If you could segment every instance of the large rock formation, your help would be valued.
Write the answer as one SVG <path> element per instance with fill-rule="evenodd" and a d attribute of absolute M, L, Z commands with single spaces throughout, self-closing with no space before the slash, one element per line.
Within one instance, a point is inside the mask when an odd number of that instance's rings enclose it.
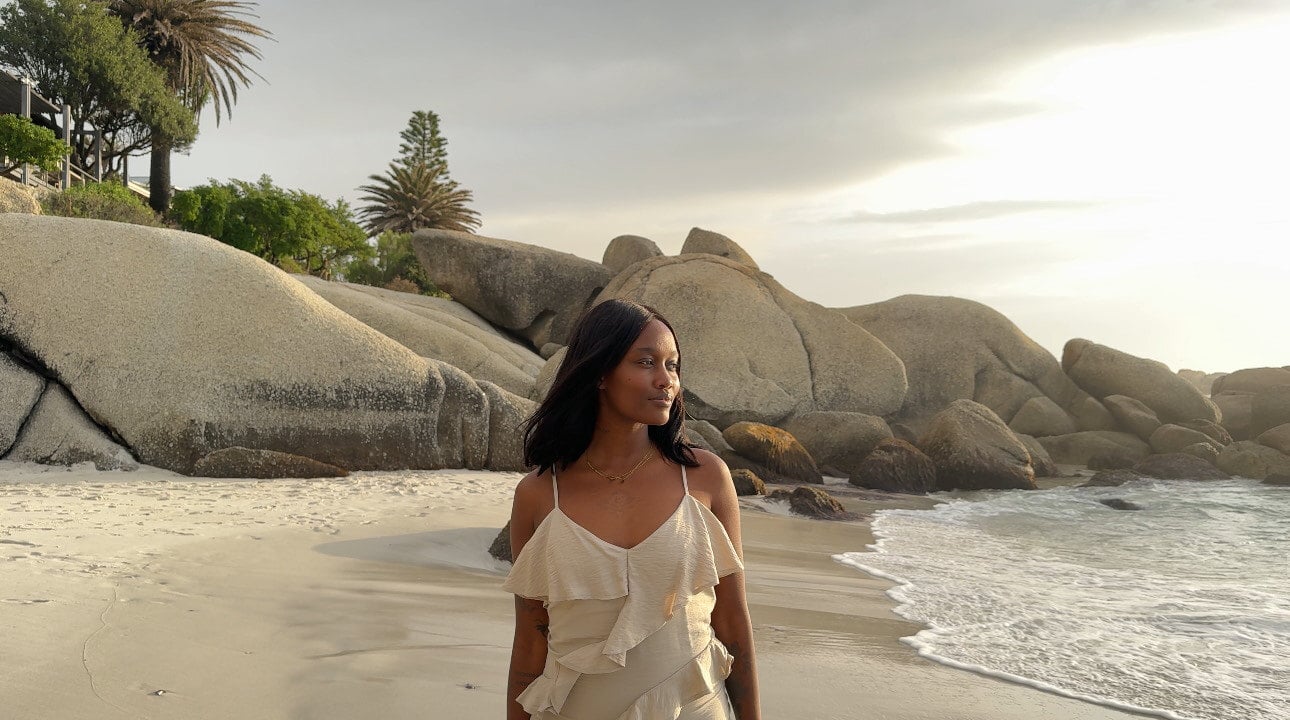
<path fill-rule="evenodd" d="M 1290 386 L 1290 367 L 1262 367 L 1244 369 L 1225 375 L 1215 380 L 1212 386 L 1212 395 L 1217 395 L 1223 393 L 1240 393 L 1259 394 L 1280 387 Z"/>
<path fill-rule="evenodd" d="M 532 400 L 540 403 L 546 396 L 554 382 L 555 377 L 566 354 L 566 348 L 562 347 L 546 360 L 535 379 L 533 387 L 528 396 Z"/>
<path fill-rule="evenodd" d="M 138 464 L 128 451 L 110 438 L 87 415 L 61 385 L 52 382 L 47 387 L 6 456 L 10 460 L 52 464 L 71 465 L 83 462 L 92 462 L 98 470 L 133 470 L 138 468 Z"/>
<path fill-rule="evenodd" d="M 1214 383 L 1212 400 L 1222 409 L 1222 426 L 1237 440 L 1248 440 L 1277 425 L 1290 421 L 1290 366 L 1278 368 L 1274 367 L 1251 368 L 1236 371 L 1220 378 Z M 1258 405 L 1257 420 L 1254 414 Z"/>
<path fill-rule="evenodd" d="M 738 496 L 748 496 L 765 495 L 766 491 L 766 487 L 763 480 L 750 470 L 744 469 L 736 469 L 731 471 L 732 481 L 734 485 Z"/>
<path fill-rule="evenodd" d="M 1197 458 L 1205 462 L 1211 466 L 1217 467 L 1217 463 L 1220 452 L 1220 448 L 1212 443 L 1196 443 L 1183 447 L 1180 452 Z"/>
<path fill-rule="evenodd" d="M 685 424 L 689 437 L 706 445 L 709 450 L 722 457 L 734 452 L 720 430 L 710 423 L 702 420 L 687 420 Z"/>
<path fill-rule="evenodd" d="M 1253 441 L 1237 441 L 1223 448 L 1218 457 L 1218 468 L 1227 473 L 1253 479 L 1262 479 L 1275 474 L 1290 474 L 1290 457 L 1274 449 Z"/>
<path fill-rule="evenodd" d="M 1063 464 L 1089 465 L 1092 458 L 1100 456 L 1107 457 L 1123 457 L 1135 462 L 1151 454 L 1151 449 L 1148 444 L 1134 435 L 1113 431 L 1083 431 L 1067 435 L 1038 438 L 1039 442 L 1048 452 L 1055 462 Z"/>
<path fill-rule="evenodd" d="M 45 382 L 43 378 L 11 358 L 7 353 L 0 351 L 0 457 L 4 456 L 16 440 L 20 430 L 39 400 L 45 389 Z"/>
<path fill-rule="evenodd" d="M 880 303 L 840 309 L 843 314 L 883 342 L 903 361 L 910 388 L 892 421 L 906 423 L 921 431 L 928 419 L 957 399 L 969 399 L 985 405 L 1006 422 L 1012 422 L 1032 398 L 1047 398 L 1050 402 L 1033 402 L 1022 418 L 1018 431 L 1034 435 L 1061 434 L 1078 429 L 1110 429 L 1107 411 L 1068 379 L 1054 357 L 1023 333 L 1003 315 L 981 303 L 950 297 L 904 295 Z"/>
<path fill-rule="evenodd" d="M 1161 422 L 1153 410 L 1134 398 L 1122 395 L 1109 395 L 1102 399 L 1103 403 L 1115 418 L 1119 426 L 1144 440 L 1149 440 L 1154 432 L 1161 426 Z"/>
<path fill-rule="evenodd" d="M 1131 469 L 1139 475 L 1161 479 L 1219 480 L 1230 479 L 1229 475 L 1203 460 L 1186 453 L 1168 453 L 1148 456 Z"/>
<path fill-rule="evenodd" d="M 615 274 L 638 262 L 654 257 L 663 256 L 662 252 L 653 241 L 643 237 L 631 235 L 623 235 L 614 238 L 607 247 L 602 258 L 602 264 Z"/>
<path fill-rule="evenodd" d="M 1028 451 L 1021 442 L 994 412 L 984 405 L 968 400 L 956 400 L 933 418 L 926 433 L 920 440 L 918 446 L 936 464 L 938 488 L 942 490 L 965 489 L 1036 489 L 1035 478 Z"/>
<path fill-rule="evenodd" d="M 842 411 L 884 416 L 900 408 L 907 386 L 901 361 L 877 339 L 839 313 L 798 298 L 765 273 L 707 253 L 662 257 L 639 262 L 613 279 L 599 299 L 624 298 L 652 305 L 668 318 L 677 331 L 682 361 L 682 378 L 688 412 L 723 428 L 743 419 L 772 425 L 790 416 L 816 411 Z"/>
<path fill-rule="evenodd" d="M 533 351 L 505 337 L 481 321 L 471 322 L 442 306 L 456 304 L 451 301 L 357 285 L 332 282 L 306 275 L 296 275 L 296 279 L 347 314 L 418 354 L 454 365 L 476 379 L 492 382 L 512 393 L 525 397 L 529 396 L 544 361 Z M 458 306 L 461 312 L 474 314 L 463 306 Z"/>
<path fill-rule="evenodd" d="M 1258 436 L 1256 440 L 1258 443 L 1274 449 L 1284 454 L 1290 455 L 1290 423 L 1286 423 L 1275 427 L 1266 431 Z M 4 441 L 0 436 L 0 445 Z"/>
<path fill-rule="evenodd" d="M 826 491 L 818 488 L 803 486 L 799 486 L 790 493 L 787 489 L 777 490 L 767 497 L 778 500 L 787 500 L 792 511 L 798 514 L 811 518 L 831 520 L 845 520 L 854 519 L 855 515 L 847 511 L 841 503 Z"/>
<path fill-rule="evenodd" d="M 1177 423 L 1182 427 L 1194 430 L 1202 433 L 1209 437 L 1213 442 L 1220 446 L 1229 444 L 1234 441 L 1229 432 L 1219 424 L 1208 420 L 1194 420 Z"/>
<path fill-rule="evenodd" d="M 1148 440 L 1151 447 L 1155 453 L 1162 454 L 1178 453 L 1185 447 L 1198 443 L 1211 443 L 1218 448 L 1219 444 L 1207 435 L 1199 431 L 1174 424 L 1164 424 L 1157 428 Z"/>
<path fill-rule="evenodd" d="M 882 441 L 893 436 L 885 421 L 878 417 L 856 413 L 820 411 L 802 414 L 791 419 L 782 425 L 807 449 L 825 474 L 837 474 L 842 477 L 849 477 L 858 471 L 862 463 L 872 450 Z"/>
<path fill-rule="evenodd" d="M 707 254 L 722 257 L 755 270 L 759 269 L 757 263 L 742 247 L 726 236 L 696 227 L 691 229 L 681 249 L 681 254 Z"/>
<path fill-rule="evenodd" d="M 1250 422 L 1247 431 L 1250 437 L 1256 437 L 1266 431 L 1285 423 L 1290 423 L 1290 386 L 1278 386 L 1254 395 L 1251 404 Z"/>
<path fill-rule="evenodd" d="M 1246 440 L 1251 439 L 1250 432 L 1254 394 L 1243 392 L 1224 392 L 1213 395 L 1211 399 L 1220 410 L 1222 417 L 1221 423 L 1235 440 Z"/>
<path fill-rule="evenodd" d="M 736 453 L 761 465 L 781 477 L 801 482 L 822 483 L 823 479 L 812 456 L 796 439 L 793 435 L 783 429 L 752 422 L 741 422 L 728 427 L 723 433 L 724 439 Z"/>
<path fill-rule="evenodd" d="M 580 315 L 611 279 L 612 272 L 602 264 L 542 247 L 448 230 L 421 230 L 413 235 L 413 247 L 429 279 L 460 302 L 496 325 L 524 337 L 537 349 L 550 342 L 566 344 L 568 333 Z"/>
<path fill-rule="evenodd" d="M 1214 393 L 1213 386 L 1215 382 L 1226 375 L 1226 373 L 1208 373 L 1201 371 L 1186 369 L 1180 369 L 1177 374 L 1198 389 L 1204 395 L 1208 396 Z"/>
<path fill-rule="evenodd" d="M 523 454 L 523 424 L 536 408 L 537 403 L 527 398 L 521 397 L 485 380 L 479 380 L 478 385 L 485 395 L 488 402 L 488 454 L 484 467 L 495 468 L 524 469 Z"/>
<path fill-rule="evenodd" d="M 882 441 L 864 460 L 861 465 L 849 478 L 849 483 L 854 486 L 893 492 L 923 494 L 937 490 L 937 475 L 935 463 L 924 453 L 907 441 L 891 438 Z"/>
<path fill-rule="evenodd" d="M 42 211 L 40 204 L 36 199 L 30 188 L 6 178 L 0 177 L 0 213 L 15 213 L 41 215 Z"/>
<path fill-rule="evenodd" d="M 1075 419 L 1047 396 L 1035 396 L 1026 401 L 1008 423 L 1013 432 L 1038 436 L 1046 436 L 1066 434 L 1078 431 Z"/>
<path fill-rule="evenodd" d="M 296 455 L 273 451 L 233 447 L 213 451 L 196 462 L 193 474 L 201 477 L 224 478 L 318 478 L 343 477 L 349 474 L 345 469 Z"/>
<path fill-rule="evenodd" d="M 1036 478 L 1053 477 L 1060 475 L 1060 470 L 1047 451 L 1037 438 L 1025 434 L 1017 433 L 1016 436 L 1026 448 L 1030 456 L 1032 469 Z"/>
<path fill-rule="evenodd" d="M 59 377 L 89 416 L 146 463 L 189 474 L 199 459 L 218 449 L 240 447 L 291 453 L 352 470 L 488 466 L 490 399 L 474 380 L 452 365 L 424 358 L 347 315 L 286 274 L 248 254 L 199 235 L 97 221 L 15 215 L 0 215 L 0 337 L 50 377 Z"/>
<path fill-rule="evenodd" d="M 1221 416 L 1216 406 L 1191 384 L 1171 371 L 1163 363 L 1134 356 L 1118 350 L 1078 338 L 1067 342 L 1064 348 L 1061 365 L 1073 381 L 1095 398 L 1104 398 L 1111 395 L 1123 395 L 1138 400 L 1155 412 L 1160 421 L 1166 423 L 1199 419 L 1218 421 Z"/>

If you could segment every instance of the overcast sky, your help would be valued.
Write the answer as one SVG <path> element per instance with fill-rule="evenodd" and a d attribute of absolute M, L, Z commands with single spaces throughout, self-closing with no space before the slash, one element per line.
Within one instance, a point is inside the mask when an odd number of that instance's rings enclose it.
<path fill-rule="evenodd" d="M 693 225 L 732 236 L 783 284 L 809 300 L 841 308 L 910 293 L 953 295 L 987 302 L 1056 354 L 1070 337 L 1084 337 L 1180 367 L 1213 371 L 1290 363 L 1290 222 L 1287 218 L 1290 110 L 1284 75 L 1290 64 L 1290 7 L 1275 1 L 1077 0 L 834 2 L 417 2 L 316 0 L 262 3 L 259 23 L 276 35 L 255 67 L 265 79 L 242 91 L 233 115 L 217 128 L 209 115 L 191 155 L 173 161 L 178 186 L 268 174 L 280 185 L 355 201 L 368 175 L 385 170 L 412 110 L 433 110 L 441 116 L 452 176 L 473 191 L 486 235 L 542 245 L 597 260 L 610 239 L 619 234 L 643 234 L 674 254 Z"/>

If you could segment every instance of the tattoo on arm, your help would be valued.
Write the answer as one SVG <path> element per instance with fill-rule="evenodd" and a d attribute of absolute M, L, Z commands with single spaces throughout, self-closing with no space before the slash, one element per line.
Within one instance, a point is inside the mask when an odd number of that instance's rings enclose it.
<path fill-rule="evenodd" d="M 508 679 L 508 717 L 528 717 L 516 702 L 518 697 L 535 681 L 543 675 L 547 641 L 549 634 L 549 616 L 542 601 L 516 596 L 516 643 L 512 650 L 511 664 Z"/>
<path fill-rule="evenodd" d="M 528 617 L 533 626 L 544 638 L 549 640 L 549 616 L 545 607 L 541 601 L 530 599 L 523 599 L 522 602 L 524 611 Z"/>

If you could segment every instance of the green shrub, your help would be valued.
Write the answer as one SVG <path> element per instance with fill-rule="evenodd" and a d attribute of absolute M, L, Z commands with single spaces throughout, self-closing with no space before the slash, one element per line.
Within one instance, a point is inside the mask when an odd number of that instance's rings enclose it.
<path fill-rule="evenodd" d="M 123 185 L 115 182 L 103 182 L 70 187 L 66 190 L 51 195 L 42 205 L 46 215 L 106 220 L 155 227 L 165 226 L 161 218 L 148 207 L 144 200 Z"/>
<path fill-rule="evenodd" d="M 57 137 L 52 130 L 36 125 L 26 118 L 12 114 L 0 115 L 0 156 L 7 157 L 10 167 L 15 167 L 24 163 L 34 164 L 49 172 L 55 172 L 60 168 L 61 162 L 71 151 L 71 147 Z"/>
<path fill-rule="evenodd" d="M 412 247 L 410 233 L 399 233 L 384 231 L 375 239 L 375 255 L 354 258 L 342 271 L 343 279 L 348 282 L 368 285 L 438 297 L 451 297 L 429 280 Z M 416 290 L 408 290 L 405 282 L 415 286 Z M 402 281 L 396 289 L 390 285 L 397 281 Z"/>
<path fill-rule="evenodd" d="M 234 179 L 222 183 L 214 181 L 175 194 L 169 218 L 182 229 L 206 235 L 229 245 L 256 255 L 289 272 L 302 272 L 330 279 L 333 272 L 357 258 L 369 258 L 376 252 L 367 242 L 362 228 L 352 220 L 352 212 L 342 200 L 331 203 L 314 194 L 277 187 L 266 174 L 255 183 Z"/>

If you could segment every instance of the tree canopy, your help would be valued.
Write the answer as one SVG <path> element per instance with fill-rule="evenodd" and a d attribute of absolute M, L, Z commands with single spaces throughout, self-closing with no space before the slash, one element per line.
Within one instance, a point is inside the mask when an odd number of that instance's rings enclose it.
<path fill-rule="evenodd" d="M 370 234 L 388 231 L 409 233 L 424 228 L 433 228 L 468 231 L 479 227 L 478 213 L 467 206 L 473 194 L 445 176 L 440 167 L 417 164 L 410 166 L 392 163 L 385 174 L 370 176 L 371 184 L 358 188 L 366 193 L 361 199 L 367 203 L 358 210 L 365 228 Z"/>
<path fill-rule="evenodd" d="M 408 233 L 425 228 L 433 228 L 468 231 L 478 228 L 481 223 L 478 212 L 468 207 L 474 195 L 449 177 L 447 164 L 446 141 L 439 132 L 439 117 L 431 111 L 415 111 L 407 127 L 401 134 L 400 154 L 385 173 L 369 176 L 370 183 L 358 188 L 365 193 L 360 199 L 365 203 L 358 211 L 365 229 L 373 235 L 384 232 Z"/>
<path fill-rule="evenodd" d="M 69 104 L 73 116 L 72 141 L 74 159 L 85 167 L 93 146 L 87 131 L 90 125 L 98 129 L 112 146 L 106 148 L 105 163 L 110 171 L 123 155 L 149 147 L 151 140 L 150 128 L 160 128 L 182 146 L 196 138 L 196 118 L 166 86 L 164 73 L 151 63 L 138 44 L 138 37 L 107 12 L 107 3 L 94 0 L 15 0 L 0 8 L 0 64 L 16 74 L 32 78 L 37 92 L 53 102 Z"/>
<path fill-rule="evenodd" d="M 402 141 L 399 150 L 400 156 L 397 162 L 406 167 L 421 165 L 429 167 L 442 166 L 442 172 L 447 174 L 447 160 L 446 141 L 439 132 L 439 119 L 436 113 L 429 111 L 414 111 L 407 127 L 399 134 Z"/>
<path fill-rule="evenodd" d="M 16 115 L 0 115 L 0 155 L 8 158 L 10 165 L 6 170 L 28 163 L 36 165 L 50 172 L 56 171 L 65 157 L 70 153 L 71 149 L 69 145 L 56 137 L 53 131 L 36 125 L 27 118 Z"/>
<path fill-rule="evenodd" d="M 446 296 L 444 292 L 429 280 L 412 247 L 410 234 L 385 231 L 375 239 L 375 257 L 354 258 L 344 269 L 343 276 L 346 281 L 429 295 Z M 409 284 L 411 288 L 403 287 L 404 283 Z"/>
<path fill-rule="evenodd" d="M 212 99 L 217 125 L 225 113 L 231 114 L 240 86 L 249 86 L 252 76 L 261 77 L 248 65 L 247 58 L 262 58 L 252 39 L 272 37 L 271 33 L 252 22 L 254 3 L 235 0 L 110 0 L 109 8 L 128 27 L 138 34 L 140 44 L 153 62 L 165 71 L 167 84 L 192 111 L 199 111 Z"/>
<path fill-rule="evenodd" d="M 212 100 L 217 125 L 225 113 L 231 113 L 240 86 L 248 86 L 254 73 L 246 59 L 262 57 L 252 41 L 257 38 L 269 38 L 272 34 L 252 22 L 254 3 L 235 0 L 110 0 L 108 7 L 125 26 L 136 33 L 140 45 L 154 64 L 163 71 L 166 85 L 195 116 Z M 150 178 L 150 205 L 160 213 L 170 206 L 170 159 L 172 147 L 179 144 L 167 134 L 166 127 L 152 127 Z"/>
<path fill-rule="evenodd" d="M 351 209 L 341 200 L 329 203 L 318 196 L 302 191 L 279 188 L 267 174 L 254 183 L 235 179 L 222 183 L 214 181 L 176 194 L 170 216 L 182 229 L 203 234 L 258 256 L 289 271 L 300 271 L 327 278 L 354 258 L 371 258 L 375 252 L 362 229 L 353 221 Z"/>

